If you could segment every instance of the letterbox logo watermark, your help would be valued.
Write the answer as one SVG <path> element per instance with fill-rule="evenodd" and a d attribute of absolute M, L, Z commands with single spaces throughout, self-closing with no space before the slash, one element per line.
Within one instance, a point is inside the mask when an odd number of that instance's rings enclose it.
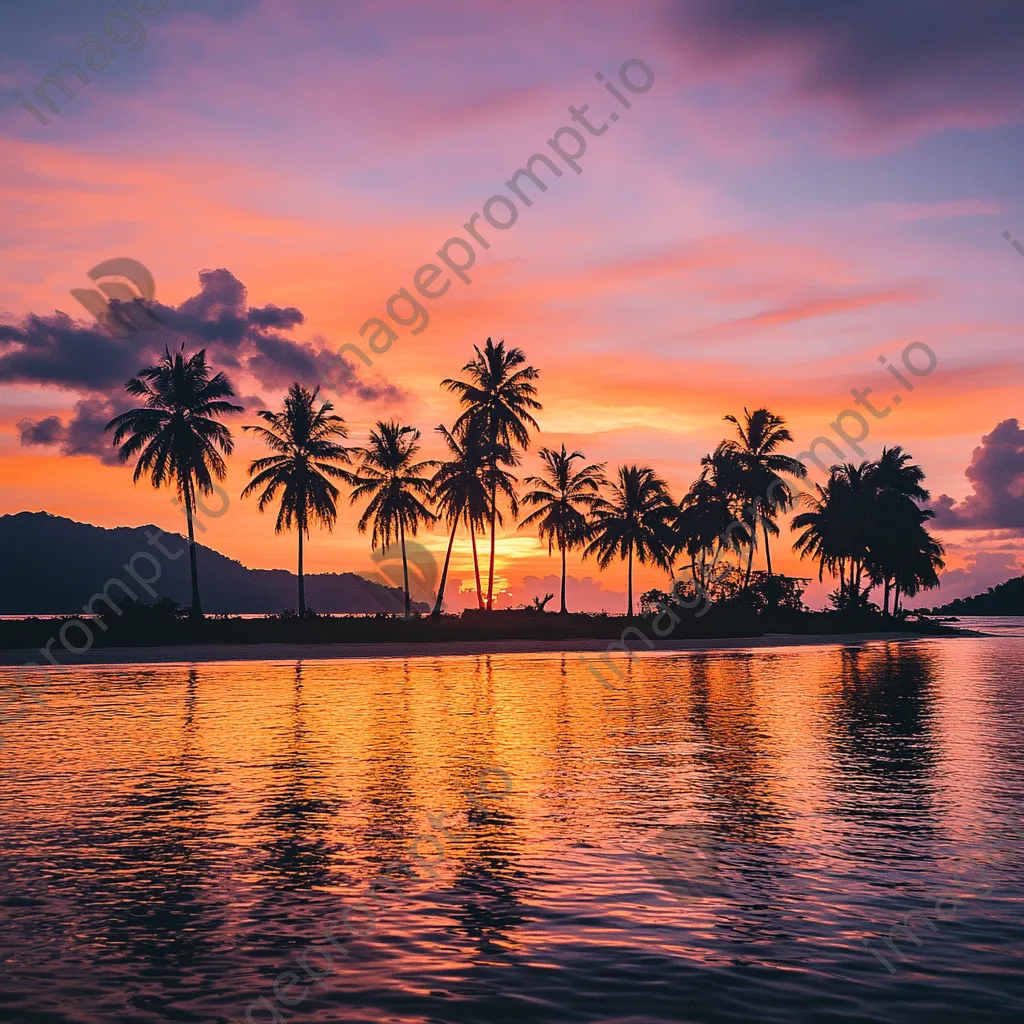
<path fill-rule="evenodd" d="M 409 574 L 409 590 L 411 601 L 433 605 L 436 600 L 439 573 L 437 560 L 431 550 L 415 540 L 409 540 L 405 542 Z M 374 551 L 371 556 L 371 561 L 380 567 L 378 571 L 365 577 L 388 588 L 398 587 L 404 592 L 404 572 L 401 547 L 397 544 L 387 548 Z"/>
<path fill-rule="evenodd" d="M 145 303 L 154 301 L 155 295 L 155 281 L 149 270 L 139 261 L 126 257 L 118 257 L 101 262 L 86 273 L 98 286 L 94 289 L 71 289 L 71 295 L 113 336 L 123 338 L 136 334 L 138 329 L 155 330 L 162 326 L 161 321 Z"/>
<path fill-rule="evenodd" d="M 717 852 L 716 836 L 708 826 L 700 824 L 681 824 L 667 826 L 657 831 L 636 855 L 654 880 L 674 897 L 685 901 L 716 894 L 721 886 L 721 865 Z"/>

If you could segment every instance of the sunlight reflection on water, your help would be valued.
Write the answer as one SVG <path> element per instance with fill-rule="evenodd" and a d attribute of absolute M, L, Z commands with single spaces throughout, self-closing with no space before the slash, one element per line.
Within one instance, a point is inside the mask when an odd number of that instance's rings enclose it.
<path fill-rule="evenodd" d="M 638 656 L 623 662 L 626 678 L 615 694 L 600 687 L 573 654 L 370 661 L 92 667 L 68 670 L 19 721 L 7 724 L 1 757 L 0 918 L 6 1009 L 18 1020 L 238 1021 L 294 958 L 418 836 L 444 820 L 451 832 L 434 876 L 420 870 L 381 896 L 380 926 L 285 1015 L 288 1019 L 385 1021 L 810 1020 L 842 1015 L 871 1020 L 999 1019 L 1022 1005 L 1020 841 L 1011 834 L 1020 821 L 1024 639 L 1002 638 Z M 939 925 L 892 976 L 860 943 L 873 942 L 951 885 L 950 864 L 983 856 L 991 858 L 992 892 L 964 895 L 954 922 Z M 508 770 L 513 792 L 499 805 L 475 808 L 466 796 L 484 767 Z"/>

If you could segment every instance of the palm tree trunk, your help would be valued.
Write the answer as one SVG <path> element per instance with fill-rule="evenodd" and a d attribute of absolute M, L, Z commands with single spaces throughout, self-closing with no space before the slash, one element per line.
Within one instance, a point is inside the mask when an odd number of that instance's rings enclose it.
<path fill-rule="evenodd" d="M 560 595 L 561 603 L 560 614 L 566 614 L 566 549 L 564 545 L 561 545 L 561 591 Z"/>
<path fill-rule="evenodd" d="M 306 612 L 304 581 L 303 546 L 303 529 L 300 527 L 298 531 L 298 607 L 300 619 L 304 620 Z"/>
<path fill-rule="evenodd" d="M 769 542 L 769 534 L 767 528 L 767 521 L 762 517 L 762 526 L 766 552 L 767 573 L 769 578 L 773 576 Z"/>
<path fill-rule="evenodd" d="M 440 616 L 453 545 L 458 525 L 458 518 L 456 517 L 453 522 L 453 527 L 451 533 L 441 576 L 438 593 L 435 606 L 432 612 L 432 617 L 436 618 Z"/>
<path fill-rule="evenodd" d="M 887 574 L 884 578 L 884 589 L 883 612 L 885 617 L 889 617 L 889 606 L 890 584 L 890 578 Z"/>
<path fill-rule="evenodd" d="M 492 492 L 491 497 L 492 503 L 490 537 L 490 550 L 489 579 L 487 601 L 486 606 L 488 611 L 492 611 L 495 559 L 496 535 L 496 494 L 497 482 L 492 483 Z"/>
<path fill-rule="evenodd" d="M 478 607 L 481 611 L 484 608 L 481 577 L 480 573 L 475 531 L 475 526 L 471 521 L 470 528 L 474 566 L 476 589 L 478 600 Z"/>
<path fill-rule="evenodd" d="M 631 540 L 629 545 L 628 554 L 628 617 L 633 618 L 633 545 Z"/>
<path fill-rule="evenodd" d="M 754 552 L 754 530 L 756 530 L 756 524 L 751 533 L 751 540 L 748 555 L 748 562 L 745 575 L 744 586 L 745 590 L 749 588 L 751 577 Z"/>
<path fill-rule="evenodd" d="M 404 527 L 404 519 L 400 517 L 399 521 L 403 568 L 403 572 L 405 595 L 405 618 L 411 618 L 411 599 L 409 591 L 409 578 Z"/>
<path fill-rule="evenodd" d="M 190 475 L 186 482 L 184 494 L 188 533 L 190 564 L 191 590 L 191 600 L 190 619 L 203 619 L 198 583 L 198 576 L 193 519 L 194 497 L 194 486 Z"/>

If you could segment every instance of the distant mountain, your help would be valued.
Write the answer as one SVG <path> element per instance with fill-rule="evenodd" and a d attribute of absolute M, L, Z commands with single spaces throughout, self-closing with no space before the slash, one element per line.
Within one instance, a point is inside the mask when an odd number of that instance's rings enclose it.
<path fill-rule="evenodd" d="M 1017 616 L 1024 615 L 1024 576 L 1011 579 L 997 586 L 989 588 L 985 593 L 966 598 L 957 599 L 944 606 L 933 609 L 931 614 L 970 615 L 1008 615 Z"/>
<path fill-rule="evenodd" d="M 160 577 L 150 584 L 158 597 L 169 597 L 185 607 L 191 602 L 186 538 L 171 532 L 160 537 L 156 526 L 107 529 L 44 513 L 24 512 L 0 517 L 0 614 L 58 614 L 78 611 L 114 577 L 120 580 L 145 602 L 156 600 L 124 568 L 137 553 L 143 552 L 158 560 Z M 286 570 L 251 569 L 207 547 L 196 544 L 203 609 L 209 613 L 269 613 L 297 607 L 297 578 Z M 306 575 L 307 606 L 323 613 L 399 612 L 403 610 L 402 588 L 389 588 L 352 573 Z M 159 575 L 148 557 L 140 556 L 133 564 L 139 576 L 148 580 Z M 157 537 L 169 556 L 147 540 L 146 532 Z M 115 584 L 109 591 L 116 601 L 125 595 Z M 418 610 L 428 610 L 425 605 L 413 603 Z M 103 602 L 96 603 L 97 612 L 104 609 Z"/>

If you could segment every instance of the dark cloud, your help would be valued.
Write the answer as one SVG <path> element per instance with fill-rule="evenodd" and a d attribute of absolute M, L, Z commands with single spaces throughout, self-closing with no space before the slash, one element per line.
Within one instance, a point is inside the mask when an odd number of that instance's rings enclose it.
<path fill-rule="evenodd" d="M 354 393 L 364 401 L 400 400 L 402 395 L 398 388 L 386 383 L 369 383 L 362 381 L 349 363 L 327 348 L 316 348 L 310 343 L 295 343 L 270 335 L 256 339 L 256 353 L 249 358 L 247 368 L 268 388 L 283 389 L 297 380 L 311 387 L 319 385 L 326 391 L 334 391 L 341 395 Z"/>
<path fill-rule="evenodd" d="M 111 417 L 104 412 L 116 406 L 122 412 L 124 382 L 144 366 L 155 363 L 166 346 L 174 349 L 184 342 L 190 351 L 205 347 L 212 364 L 232 376 L 250 374 L 263 389 L 282 390 L 296 380 L 310 387 L 321 386 L 326 395 L 352 396 L 368 402 L 401 400 L 400 390 L 383 380 L 366 381 L 322 339 L 300 341 L 282 334 L 306 322 L 303 313 L 295 307 L 249 307 L 245 286 L 226 269 L 200 271 L 200 292 L 174 307 L 152 302 L 151 311 L 162 326 L 117 339 L 95 324 L 84 324 L 59 311 L 50 316 L 29 315 L 17 324 L 0 324 L 0 384 L 33 384 L 77 391 L 90 397 L 77 404 L 74 417 L 66 424 L 54 415 L 38 421 L 24 420 L 18 425 L 23 445 L 59 445 L 64 452 L 97 455 L 107 462 L 110 457 L 109 442 L 102 428 Z"/>
<path fill-rule="evenodd" d="M 16 425 L 20 435 L 20 440 L 23 445 L 29 446 L 36 445 L 51 446 L 59 443 L 64 439 L 65 431 L 63 422 L 59 416 L 50 416 L 38 421 L 27 418 L 18 421 Z"/>
<path fill-rule="evenodd" d="M 1024 536 L 1024 432 L 1015 418 L 1000 422 L 990 434 L 983 436 L 980 446 L 975 449 L 965 474 L 974 491 L 958 504 L 949 495 L 942 495 L 932 504 L 937 516 L 933 522 L 935 528 L 1009 530 Z"/>
<path fill-rule="evenodd" d="M 290 329 L 306 320 L 304 316 L 296 307 L 281 308 L 271 304 L 262 308 L 251 308 L 248 313 L 249 324 L 259 327 L 271 327 L 279 329 Z"/>
<path fill-rule="evenodd" d="M 1024 5 L 1018 0 L 945 0 L 689 0 L 677 6 L 675 25 L 684 46 L 720 61 L 759 53 L 797 63 L 801 94 L 845 100 L 882 119 L 950 110 L 983 109 L 1016 119 L 1018 90 L 1007 86 L 1019 80 L 1024 49 Z"/>
<path fill-rule="evenodd" d="M 83 391 L 105 391 L 123 384 L 126 379 L 164 346 L 152 344 L 154 336 L 160 332 L 145 332 L 135 338 L 116 339 L 96 325 L 86 326 L 73 320 L 65 313 L 59 311 L 48 317 L 29 315 L 17 325 L 0 325 L 0 384 L 29 383 Z"/>
<path fill-rule="evenodd" d="M 113 417 L 128 409 L 131 403 L 125 398 L 114 401 L 102 399 L 84 399 L 76 403 L 74 414 L 66 425 L 59 416 L 50 416 L 38 421 L 27 418 L 18 421 L 17 427 L 22 445 L 57 446 L 64 455 L 93 455 L 106 465 L 120 465 L 117 452 L 110 443 L 109 435 L 105 434 L 104 427 Z"/>

